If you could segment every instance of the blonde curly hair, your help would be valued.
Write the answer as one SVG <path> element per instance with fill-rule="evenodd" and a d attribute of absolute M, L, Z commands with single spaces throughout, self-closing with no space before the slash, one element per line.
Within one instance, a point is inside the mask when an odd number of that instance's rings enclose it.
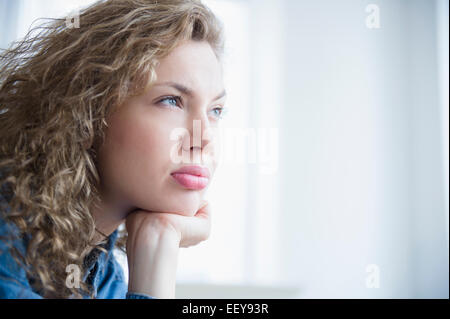
<path fill-rule="evenodd" d="M 11 253 L 16 261 L 26 267 L 28 277 L 33 279 L 32 287 L 46 298 L 82 298 L 95 296 L 92 287 L 82 281 L 80 289 L 66 287 L 66 265 L 75 264 L 86 272 L 83 262 L 93 248 L 103 249 L 100 244 L 92 244 L 96 229 L 90 208 L 100 201 L 100 178 L 97 170 L 96 155 L 105 138 L 106 118 L 128 98 L 145 92 L 156 78 L 155 70 L 157 62 L 185 40 L 208 41 L 220 61 L 223 50 L 222 24 L 200 0 L 111 0 L 98 2 L 80 11 L 80 27 L 67 26 L 66 19 L 50 19 L 29 31 L 24 39 L 15 43 L 0 54 L 0 165 L 2 192 L 8 195 L 7 206 L 0 207 L 5 222 L 15 224 L 19 238 L 30 235 L 25 255 L 12 247 Z M 123 230 L 115 245 L 125 252 L 126 234 Z"/>

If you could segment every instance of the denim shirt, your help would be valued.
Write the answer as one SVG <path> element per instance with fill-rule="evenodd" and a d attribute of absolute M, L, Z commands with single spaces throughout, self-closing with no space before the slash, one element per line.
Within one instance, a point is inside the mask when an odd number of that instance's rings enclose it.
<path fill-rule="evenodd" d="M 116 229 L 108 238 L 106 242 L 103 246 L 108 252 L 108 253 L 95 249 L 86 257 L 85 261 L 88 271 L 82 280 L 92 285 L 97 299 L 157 299 L 154 297 L 140 293 L 128 292 L 128 286 L 125 280 L 123 270 L 113 254 L 114 245 L 117 239 L 118 233 Z M 10 253 L 8 244 L 12 245 L 18 249 L 21 253 L 25 252 L 29 236 L 22 239 L 16 239 L 12 242 L 7 243 L 0 239 L 0 299 L 44 299 L 39 293 L 33 290 L 27 277 L 25 270 L 19 266 Z M 1 216 L 6 211 L 0 211 L 0 236 L 6 236 L 13 232 L 17 231 L 16 227 L 10 224 L 7 224 Z M 0 192 L 0 202 L 5 203 L 5 199 Z M 90 296 L 84 296 L 85 300 Z"/>

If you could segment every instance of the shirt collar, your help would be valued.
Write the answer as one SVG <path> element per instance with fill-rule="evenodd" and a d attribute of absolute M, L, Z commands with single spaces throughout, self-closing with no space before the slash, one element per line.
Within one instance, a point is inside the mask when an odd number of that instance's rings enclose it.
<path fill-rule="evenodd" d="M 104 262 L 103 259 L 106 258 L 105 252 L 97 248 L 94 248 L 89 255 L 85 257 L 84 264 L 87 271 L 86 276 L 88 276 L 91 271 L 94 267 L 97 262 L 102 263 Z M 118 237 L 118 231 L 117 229 L 110 235 L 109 235 L 105 243 L 101 244 L 100 246 L 107 250 L 108 254 L 108 258 L 110 254 L 111 254 Z"/>

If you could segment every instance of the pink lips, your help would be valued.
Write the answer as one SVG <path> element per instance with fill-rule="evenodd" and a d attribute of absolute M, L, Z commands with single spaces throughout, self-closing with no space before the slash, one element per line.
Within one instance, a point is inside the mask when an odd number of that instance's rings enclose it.
<path fill-rule="evenodd" d="M 209 182 L 210 174 L 208 168 L 199 166 L 185 166 L 170 174 L 178 183 L 186 188 L 195 190 L 199 190 L 205 188 Z"/>

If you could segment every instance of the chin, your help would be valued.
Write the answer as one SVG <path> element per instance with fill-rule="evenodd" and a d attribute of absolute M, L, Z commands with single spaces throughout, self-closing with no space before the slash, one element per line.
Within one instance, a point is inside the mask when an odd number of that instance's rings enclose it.
<path fill-rule="evenodd" d="M 159 212 L 171 213 L 175 213 L 186 216 L 194 216 L 198 210 L 201 203 L 203 195 L 199 192 L 193 191 L 184 191 L 180 193 L 165 194 L 162 196 L 158 196 L 159 200 L 149 204 L 145 210 Z"/>
<path fill-rule="evenodd" d="M 172 202 L 171 208 L 169 211 L 178 213 L 185 216 L 194 216 L 198 210 L 201 203 L 201 198 L 197 192 L 197 194 L 191 193 L 193 194 L 188 194 L 180 197 L 184 197 L 185 198 L 181 198 L 173 203 Z"/>

